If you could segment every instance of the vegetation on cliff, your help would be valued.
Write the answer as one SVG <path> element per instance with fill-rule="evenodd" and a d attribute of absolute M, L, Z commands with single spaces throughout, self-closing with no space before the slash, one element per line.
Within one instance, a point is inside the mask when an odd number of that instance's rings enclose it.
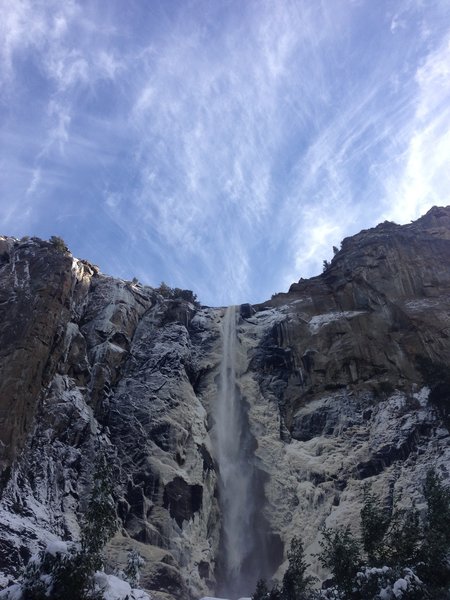
<path fill-rule="evenodd" d="M 442 600 L 450 598 L 450 568 L 448 557 L 450 550 L 450 489 L 444 487 L 442 479 L 431 469 L 427 475 L 423 491 L 427 506 L 423 519 L 415 508 L 403 509 L 395 505 L 391 510 L 383 508 L 378 498 L 367 488 L 361 513 L 361 533 L 358 539 L 348 527 L 339 529 L 324 528 L 322 532 L 321 551 L 318 556 L 322 566 L 331 572 L 332 578 L 327 589 L 312 590 L 313 577 L 306 575 L 308 566 L 305 560 L 302 541 L 294 536 L 288 556 L 289 564 L 280 589 L 276 584 L 270 591 L 265 581 L 259 581 L 252 600 Z"/>
<path fill-rule="evenodd" d="M 124 590 L 123 599 L 148 600 L 148 596 L 140 590 L 132 590 L 131 585 L 137 586 L 139 579 L 139 567 L 142 560 L 136 552 L 130 554 L 127 569 L 122 575 L 124 581 L 114 576 L 108 576 L 103 573 L 104 563 L 103 548 L 117 530 L 117 521 L 115 503 L 113 496 L 113 481 L 111 467 L 105 454 L 101 453 L 96 461 L 92 484 L 92 489 L 82 525 L 80 542 L 67 541 L 51 542 L 30 560 L 19 583 L 0 593 L 1 600 L 103 600 L 111 598 L 118 591 L 114 598 L 121 597 L 120 590 Z"/>

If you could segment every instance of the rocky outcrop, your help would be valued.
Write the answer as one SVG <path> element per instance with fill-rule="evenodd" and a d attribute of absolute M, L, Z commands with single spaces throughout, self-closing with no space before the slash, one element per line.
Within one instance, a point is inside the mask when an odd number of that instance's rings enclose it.
<path fill-rule="evenodd" d="M 194 599 L 215 591 L 220 576 L 221 510 L 214 442 L 213 409 L 217 396 L 222 347 L 221 328 L 224 310 L 196 306 L 190 296 L 165 298 L 151 288 L 101 275 L 98 269 L 45 241 L 0 238 L 0 432 L 1 448 L 0 563 L 4 582 L 15 577 L 34 551 L 49 539 L 76 539 L 90 486 L 93 459 L 100 450 L 108 455 L 114 471 L 117 511 L 122 526 L 107 548 L 110 567 L 123 568 L 128 549 L 137 549 L 146 560 L 140 583 L 158 599 Z M 294 534 L 302 533 L 316 573 L 325 577 L 313 558 L 322 525 L 350 524 L 357 528 L 363 488 L 368 482 L 387 504 L 395 498 L 422 505 L 421 484 L 430 465 L 447 479 L 450 450 L 448 426 L 450 384 L 446 374 L 450 352 L 450 208 L 434 208 L 421 219 L 404 227 L 387 222 L 345 240 L 323 275 L 293 284 L 288 293 L 277 295 L 264 304 L 240 307 L 237 329 L 240 364 L 236 381 L 245 411 L 248 446 L 259 487 L 258 509 L 270 537 L 274 555 L 269 562 L 280 577 L 283 567 L 282 555 Z"/>
<path fill-rule="evenodd" d="M 36 407 L 35 399 L 51 379 L 55 363 L 62 351 L 62 344 L 66 325 L 70 317 L 69 307 L 72 283 L 71 272 L 71 259 L 59 252 L 49 243 L 37 243 L 31 240 L 16 244 L 10 239 L 0 238 L 0 266 L 1 270 L 0 291 L 0 464 L 2 471 L 8 468 L 21 449 L 33 423 Z"/>
<path fill-rule="evenodd" d="M 123 526 L 111 547 L 148 548 L 142 556 L 150 558 L 143 569 L 142 582 L 160 598 L 184 598 L 199 596 L 213 586 L 220 522 L 215 494 L 215 473 L 207 429 L 206 412 L 192 389 L 199 375 L 193 345 L 188 329 L 198 308 L 184 300 L 165 300 L 152 289 L 101 275 L 96 268 L 41 240 L 21 241 L 4 238 L 0 280 L 4 294 L 1 349 L 3 462 L 0 525 L 0 564 L 4 571 L 3 582 L 17 574 L 33 552 L 50 539 L 79 537 L 79 523 L 89 495 L 93 463 L 98 452 L 106 452 L 113 466 L 118 510 Z M 205 339 L 202 324 L 192 324 L 192 338 Z M 218 342 L 218 329 L 211 336 L 211 346 Z M 208 308 L 202 320 L 208 321 Z"/>
<path fill-rule="evenodd" d="M 267 515 L 274 529 L 287 541 L 297 532 L 302 532 L 312 555 L 318 548 L 318 531 L 322 525 L 347 524 L 357 527 L 363 486 L 369 482 L 386 498 L 392 495 L 421 502 L 421 486 L 428 468 L 435 465 L 443 477 L 448 478 L 447 466 L 450 455 L 450 436 L 443 417 L 450 398 L 450 387 L 441 376 L 439 386 L 433 378 L 436 369 L 424 369 L 423 365 L 449 365 L 450 210 L 435 208 L 419 221 L 405 226 L 386 223 L 345 240 L 327 270 L 319 277 L 294 283 L 288 293 L 275 296 L 271 301 L 256 307 L 256 314 L 242 323 L 242 337 L 247 339 L 252 381 L 258 381 L 259 392 L 253 391 L 250 396 L 256 399 L 250 421 L 258 432 L 258 456 L 269 476 Z M 441 389 L 441 408 L 429 392 L 432 387 Z M 257 330 L 261 333 L 257 344 L 254 339 Z M 273 429 L 278 421 L 279 431 Z"/>

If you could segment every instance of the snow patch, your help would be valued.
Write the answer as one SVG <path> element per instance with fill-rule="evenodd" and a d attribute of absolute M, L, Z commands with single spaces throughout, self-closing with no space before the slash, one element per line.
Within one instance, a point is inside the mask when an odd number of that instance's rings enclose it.
<path fill-rule="evenodd" d="M 103 572 L 97 571 L 94 577 L 96 588 L 102 593 L 102 600 L 152 600 L 151 596 L 142 590 L 133 588 L 125 581 L 113 575 L 108 575 Z M 23 600 L 23 590 L 21 584 L 15 584 L 0 592 L 0 600 Z M 52 544 L 54 552 L 59 552 L 64 547 L 67 552 L 67 545 L 62 542 Z M 41 576 L 41 580 L 45 582 L 50 588 L 51 582 L 51 576 Z"/>
<path fill-rule="evenodd" d="M 421 407 L 423 408 L 427 407 L 430 390 L 429 388 L 425 386 L 425 387 L 421 388 L 419 392 L 413 394 L 413 397 L 419 401 Z"/>
<path fill-rule="evenodd" d="M 0 599 L 7 600 L 22 600 L 22 589 L 21 585 L 17 584 L 13 584 L 15 585 L 10 586 L 6 589 L 2 591 L 0 591 Z"/>
<path fill-rule="evenodd" d="M 425 298 L 424 299 L 412 300 L 404 303 L 405 308 L 414 311 L 418 310 L 429 309 L 435 307 L 439 304 L 438 300 Z"/>
<path fill-rule="evenodd" d="M 394 596 L 397 598 L 401 598 L 403 595 L 403 591 L 407 590 L 408 585 L 406 580 L 402 578 L 401 578 L 394 583 L 393 590 Z"/>
<path fill-rule="evenodd" d="M 326 313 L 314 316 L 310 319 L 309 324 L 310 331 L 314 334 L 318 332 L 323 326 L 327 325 L 332 322 L 338 321 L 344 319 L 349 319 L 360 315 L 365 313 L 367 311 L 341 311 L 335 312 Z"/>
<path fill-rule="evenodd" d="M 46 553 L 55 556 L 58 554 L 67 554 L 69 550 L 68 545 L 66 542 L 62 541 L 53 541 L 48 543 L 47 544 L 46 549 Z"/>

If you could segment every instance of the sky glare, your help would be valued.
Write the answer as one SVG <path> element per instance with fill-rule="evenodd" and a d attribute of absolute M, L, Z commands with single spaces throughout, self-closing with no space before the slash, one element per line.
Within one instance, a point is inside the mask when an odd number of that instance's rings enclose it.
<path fill-rule="evenodd" d="M 263 301 L 300 278 L 316 275 L 343 238 L 388 219 L 402 224 L 418 217 L 433 205 L 450 205 L 450 0 L 88 0 L 0 0 L 0 234 L 13 235 L 62 236 L 76 257 L 90 259 L 106 273 L 156 286 L 163 280 L 171 286 L 193 289 L 205 304 L 216 305 Z"/>

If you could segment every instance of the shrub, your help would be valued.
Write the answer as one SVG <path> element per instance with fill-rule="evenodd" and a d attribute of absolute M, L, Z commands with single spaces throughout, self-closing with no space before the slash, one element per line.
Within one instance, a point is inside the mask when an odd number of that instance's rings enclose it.
<path fill-rule="evenodd" d="M 57 250 L 62 253 L 68 252 L 69 250 L 65 242 L 61 237 L 57 236 L 51 236 L 49 240 L 49 241 L 56 249 Z"/>
<path fill-rule="evenodd" d="M 128 554 L 127 561 L 127 565 L 124 571 L 124 576 L 126 580 L 132 587 L 136 587 L 139 585 L 140 577 L 140 567 L 144 565 L 144 560 L 137 550 L 130 550 Z"/>
<path fill-rule="evenodd" d="M 190 290 L 183 289 L 179 288 L 172 288 L 165 283 L 166 282 L 162 282 L 158 288 L 155 288 L 155 291 L 162 295 L 165 299 L 181 299 L 194 304 L 197 305 L 199 304 L 198 300 L 197 295 Z"/>

